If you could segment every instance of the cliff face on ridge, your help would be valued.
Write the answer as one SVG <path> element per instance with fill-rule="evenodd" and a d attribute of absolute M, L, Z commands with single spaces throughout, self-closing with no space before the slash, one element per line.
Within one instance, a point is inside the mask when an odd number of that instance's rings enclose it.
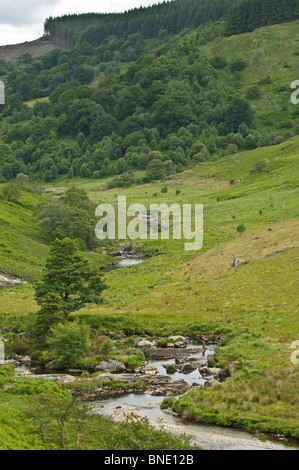
<path fill-rule="evenodd" d="M 0 60 L 3 59 L 8 62 L 17 62 L 18 58 L 22 55 L 28 53 L 34 58 L 51 51 L 52 50 L 57 48 L 57 46 L 53 44 L 50 40 L 41 38 L 36 40 L 19 44 L 12 45 L 0 46 Z"/>

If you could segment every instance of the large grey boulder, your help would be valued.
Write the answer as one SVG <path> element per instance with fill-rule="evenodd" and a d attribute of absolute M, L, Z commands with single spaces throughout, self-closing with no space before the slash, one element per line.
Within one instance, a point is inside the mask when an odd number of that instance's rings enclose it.
<path fill-rule="evenodd" d="M 137 342 L 136 346 L 139 348 L 152 348 L 154 345 L 150 341 L 146 340 L 142 340 L 138 342 Z"/>
<path fill-rule="evenodd" d="M 125 372 L 126 368 L 124 364 L 119 361 L 110 359 L 111 360 L 105 361 L 101 361 L 96 368 L 96 371 L 101 371 L 111 373 L 120 373 Z"/>
<path fill-rule="evenodd" d="M 186 363 L 181 367 L 180 372 L 186 374 L 187 374 L 194 371 L 195 369 L 196 371 L 196 367 L 195 365 L 188 362 L 189 363 Z"/>

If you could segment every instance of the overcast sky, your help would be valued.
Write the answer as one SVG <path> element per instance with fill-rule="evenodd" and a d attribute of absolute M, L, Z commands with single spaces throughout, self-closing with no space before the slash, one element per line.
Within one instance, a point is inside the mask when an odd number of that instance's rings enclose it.
<path fill-rule="evenodd" d="M 0 45 L 14 44 L 36 39 L 43 34 L 43 24 L 45 19 L 50 16 L 60 16 L 65 14 L 94 12 L 102 13 L 113 12 L 122 12 L 136 7 L 147 6 L 162 2 L 164 0 L 67 0 L 0 0 Z"/>

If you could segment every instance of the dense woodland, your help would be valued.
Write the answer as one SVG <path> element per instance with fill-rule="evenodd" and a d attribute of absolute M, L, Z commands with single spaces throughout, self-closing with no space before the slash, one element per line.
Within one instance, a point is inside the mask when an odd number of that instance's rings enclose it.
<path fill-rule="evenodd" d="M 57 45 L 64 47 L 73 45 L 77 42 L 87 42 L 95 46 L 99 46 L 103 40 L 112 35 L 122 38 L 135 33 L 141 33 L 144 38 L 152 38 L 156 37 L 160 34 L 176 34 L 185 29 L 193 29 L 209 21 L 215 21 L 224 17 L 228 9 L 232 5 L 236 4 L 237 0 L 175 0 L 177 1 L 165 2 L 148 7 L 137 8 L 124 13 L 116 14 L 99 14 L 67 15 L 57 18 L 48 18 L 45 23 L 45 33 L 49 35 Z"/>
<path fill-rule="evenodd" d="M 229 62 L 225 57 L 218 55 L 208 59 L 202 52 L 202 46 L 215 39 L 223 37 L 227 24 L 222 21 L 203 25 L 195 31 L 173 35 L 188 23 L 191 27 L 207 20 L 220 17 L 230 2 L 185 0 L 157 5 L 148 9 L 134 10 L 123 15 L 104 15 L 105 24 L 114 26 L 98 41 L 91 33 L 96 31 L 103 15 L 76 15 L 46 21 L 46 31 L 53 35 L 56 27 L 71 27 L 78 39 L 75 47 L 58 49 L 34 59 L 28 53 L 21 56 L 17 64 L 0 62 L 0 78 L 6 83 L 6 106 L 0 109 L 0 182 L 10 181 L 21 174 L 48 182 L 60 176 L 92 178 L 115 177 L 109 185 L 126 186 L 137 180 L 132 170 L 142 170 L 142 181 L 161 179 L 203 161 L 214 160 L 241 150 L 280 143 L 295 133 L 288 132 L 284 135 L 266 127 L 261 132 L 256 129 L 252 102 L 260 97 L 259 85 L 251 86 L 244 97 L 239 91 L 240 75 L 249 64 L 241 57 Z M 224 87 L 218 80 L 218 75 L 223 68 L 229 72 L 229 81 Z M 155 31 L 149 24 L 157 17 L 161 22 Z M 167 25 L 173 24 L 172 15 L 176 18 L 177 28 L 171 32 Z M 145 26 L 137 31 L 130 22 Z M 292 0 L 280 3 L 288 5 L 294 4 Z M 87 30 L 86 24 L 95 23 Z M 200 15 L 194 14 L 197 7 Z M 86 30 L 79 35 L 78 30 Z M 260 0 L 261 8 L 265 2 Z M 138 21 L 141 16 L 145 22 Z"/>
<path fill-rule="evenodd" d="M 238 34 L 252 31 L 262 26 L 287 22 L 292 21 L 299 17 L 299 4 L 298 0 L 239 0 L 238 3 L 229 9 L 227 16 L 226 34 Z"/>

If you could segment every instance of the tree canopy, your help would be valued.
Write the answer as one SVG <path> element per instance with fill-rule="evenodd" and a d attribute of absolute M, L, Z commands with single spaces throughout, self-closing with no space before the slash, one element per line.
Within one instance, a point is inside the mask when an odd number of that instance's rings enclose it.
<path fill-rule="evenodd" d="M 69 238 L 61 240 L 55 240 L 51 246 L 50 255 L 48 259 L 42 276 L 42 280 L 36 285 L 36 300 L 38 304 L 42 306 L 49 301 L 49 294 L 54 294 L 58 295 L 63 303 L 60 302 L 60 308 L 63 304 L 64 310 L 68 313 L 81 309 L 88 303 L 93 303 L 98 304 L 102 303 L 101 295 L 105 287 L 102 277 L 97 269 L 90 267 L 87 260 L 79 253 L 77 243 Z"/>

